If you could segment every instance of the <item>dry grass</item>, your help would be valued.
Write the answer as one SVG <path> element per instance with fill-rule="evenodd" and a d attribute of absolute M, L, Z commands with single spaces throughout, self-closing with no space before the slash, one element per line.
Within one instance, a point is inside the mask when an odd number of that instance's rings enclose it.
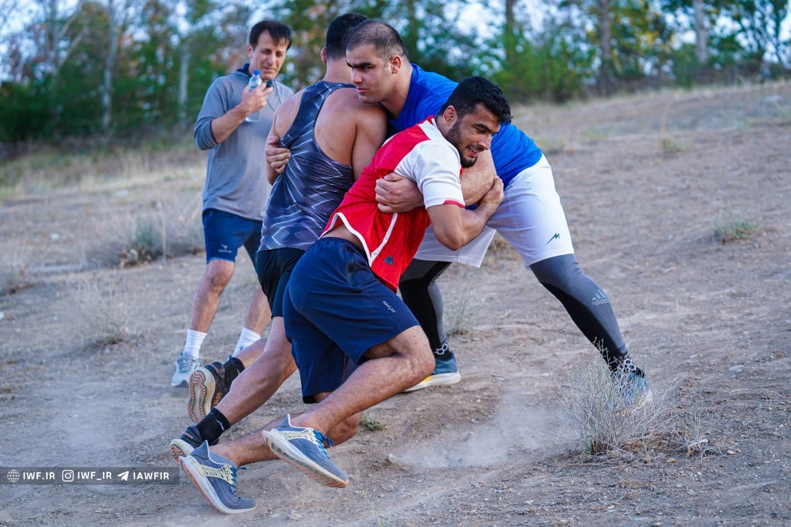
<path fill-rule="evenodd" d="M 649 445 L 663 437 L 671 430 L 669 419 L 672 413 L 667 390 L 659 390 L 656 383 L 652 381 L 653 400 L 640 405 L 628 406 L 621 395 L 626 387 L 625 379 L 612 376 L 599 357 L 573 369 L 569 374 L 568 386 L 561 391 L 561 422 L 574 436 L 573 450 L 586 454 L 613 456 L 625 452 L 631 452 L 648 449 Z"/>
<path fill-rule="evenodd" d="M 75 292 L 74 304 L 79 314 L 78 327 L 84 341 L 97 347 L 115 344 L 125 341 L 135 335 L 135 331 L 130 327 L 130 321 L 136 320 L 137 314 L 133 304 L 129 301 L 125 281 L 110 281 L 100 279 L 98 273 L 92 273 L 87 280 L 79 285 Z"/>
<path fill-rule="evenodd" d="M 483 306 L 484 302 L 477 296 L 473 292 L 469 282 L 465 282 L 461 289 L 452 291 L 445 297 L 444 322 L 446 332 L 448 336 L 467 334 L 474 329 L 476 319 Z"/>
<path fill-rule="evenodd" d="M 0 295 L 12 294 L 31 285 L 27 272 L 28 268 L 32 261 L 32 251 L 18 235 L 7 241 L 0 246 Z"/>
<path fill-rule="evenodd" d="M 745 219 L 743 215 L 737 211 L 723 211 L 712 221 L 713 229 L 713 236 L 715 240 L 723 244 L 729 243 L 734 241 L 747 239 L 751 237 L 756 230 L 760 227 L 760 222 Z"/>

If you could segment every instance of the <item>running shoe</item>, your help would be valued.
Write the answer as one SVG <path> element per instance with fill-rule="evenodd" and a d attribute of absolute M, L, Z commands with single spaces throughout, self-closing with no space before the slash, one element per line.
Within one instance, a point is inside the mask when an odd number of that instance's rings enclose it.
<path fill-rule="evenodd" d="M 653 399 L 653 394 L 650 388 L 648 380 L 642 372 L 632 371 L 627 372 L 616 370 L 613 374 L 613 379 L 617 390 L 623 401 L 624 407 L 637 409 L 651 403 Z"/>
<path fill-rule="evenodd" d="M 435 368 L 432 374 L 416 385 L 403 391 L 406 393 L 419 390 L 432 386 L 445 385 L 450 385 L 458 383 L 461 378 L 455 358 L 455 356 L 451 351 L 450 356 L 447 360 L 443 360 L 436 358 L 435 363 Z"/>
<path fill-rule="evenodd" d="M 324 447 L 325 440 L 332 447 L 332 442 L 320 432 L 311 428 L 292 426 L 289 414 L 279 425 L 271 430 L 262 431 L 267 444 L 276 455 L 319 483 L 326 486 L 341 488 L 347 487 L 349 480 L 348 476 L 331 462 Z"/>
<path fill-rule="evenodd" d="M 204 442 L 202 437 L 196 426 L 192 425 L 187 428 L 178 439 L 171 440 L 170 449 L 172 457 L 178 462 L 181 458 L 189 455 Z M 211 445 L 211 446 L 215 445 L 219 441 L 215 440 Z"/>
<path fill-rule="evenodd" d="M 208 442 L 204 442 L 188 456 L 180 458 L 180 463 L 182 468 L 192 482 L 209 502 L 213 506 L 219 511 L 226 514 L 233 514 L 245 512 L 255 509 L 256 505 L 254 500 L 240 497 L 236 494 L 238 467 L 231 461 L 210 451 Z"/>
<path fill-rule="evenodd" d="M 208 365 L 195 369 L 189 377 L 188 386 L 190 394 L 188 405 L 188 412 L 190 419 L 197 424 L 211 411 L 229 391 L 230 386 L 225 384 L 225 371 L 223 363 L 217 361 Z"/>
<path fill-rule="evenodd" d="M 200 367 L 200 362 L 196 359 L 183 356 L 179 356 L 175 363 L 175 371 L 172 378 L 172 387 L 185 386 L 188 384 L 188 379 L 193 371 Z"/>

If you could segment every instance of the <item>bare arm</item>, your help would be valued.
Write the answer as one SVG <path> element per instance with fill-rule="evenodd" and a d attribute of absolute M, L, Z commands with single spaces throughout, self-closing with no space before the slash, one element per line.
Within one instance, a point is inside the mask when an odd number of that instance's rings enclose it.
<path fill-rule="evenodd" d="M 415 183 L 410 180 L 391 173 L 384 178 L 378 180 L 376 186 L 376 198 L 379 205 L 379 210 L 386 213 L 405 212 L 423 205 L 423 197 Z M 470 205 L 479 202 L 482 198 L 492 187 L 493 182 L 497 177 L 491 153 L 488 149 L 480 154 L 476 163 L 473 167 L 463 169 L 460 179 L 465 205 Z"/>
<path fill-rule="evenodd" d="M 480 153 L 474 166 L 463 169 L 460 179 L 463 194 L 465 201 L 465 205 L 469 205 L 477 203 L 483 198 L 492 187 L 493 180 L 498 179 L 490 149 Z"/>
<path fill-rule="evenodd" d="M 265 106 L 269 95 L 273 92 L 274 88 L 263 85 L 251 91 L 247 86 L 242 93 L 242 100 L 236 107 L 232 108 L 223 115 L 212 120 L 211 125 L 211 131 L 217 143 L 221 143 L 225 140 L 243 123 L 245 118 L 252 113 L 259 111 Z"/>
<path fill-rule="evenodd" d="M 291 154 L 290 149 L 279 147 L 280 136 L 274 136 L 270 134 L 265 149 L 265 155 L 267 164 L 280 175 L 285 169 Z"/>
<path fill-rule="evenodd" d="M 499 178 L 495 178 L 488 190 L 481 200 L 478 207 L 474 210 L 463 209 L 457 205 L 438 205 L 427 209 L 437 240 L 442 244 L 452 250 L 458 250 L 479 235 L 503 198 L 503 183 Z"/>
<path fill-rule="evenodd" d="M 383 108 L 373 106 L 360 113 L 360 120 L 357 126 L 357 131 L 352 153 L 352 165 L 355 176 L 355 180 L 359 178 L 363 169 L 370 164 L 376 151 L 380 148 L 386 137 L 387 125 Z"/>

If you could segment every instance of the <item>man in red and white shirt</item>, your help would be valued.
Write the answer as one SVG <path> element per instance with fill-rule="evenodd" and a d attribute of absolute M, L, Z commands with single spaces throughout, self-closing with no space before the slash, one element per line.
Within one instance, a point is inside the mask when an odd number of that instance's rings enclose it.
<path fill-rule="evenodd" d="M 502 183 L 498 178 L 474 210 L 465 209 L 459 179 L 461 168 L 472 166 L 480 153 L 489 149 L 493 135 L 511 118 L 508 101 L 495 84 L 476 76 L 460 83 L 438 115 L 399 133 L 384 144 L 332 215 L 322 238 L 309 249 L 294 268 L 283 303 L 285 327 L 300 374 L 304 402 L 320 402 L 315 408 L 263 433 L 271 449 L 282 458 L 326 486 L 345 487 L 349 477 L 329 460 L 324 449 L 327 431 L 347 419 L 360 416 L 362 411 L 418 383 L 434 369 L 434 359 L 427 339 L 414 316 L 395 293 L 400 276 L 414 256 L 430 223 L 439 242 L 454 251 L 476 238 L 502 199 Z M 413 180 L 424 195 L 424 206 L 405 213 L 390 214 L 379 211 L 375 195 L 376 180 L 392 173 Z"/>

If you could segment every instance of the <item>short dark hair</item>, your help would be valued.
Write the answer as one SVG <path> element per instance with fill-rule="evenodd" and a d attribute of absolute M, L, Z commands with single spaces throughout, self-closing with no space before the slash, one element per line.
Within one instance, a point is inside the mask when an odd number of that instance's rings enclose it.
<path fill-rule="evenodd" d="M 438 114 L 442 114 L 450 106 L 454 106 L 459 118 L 469 113 L 473 112 L 478 104 L 482 104 L 497 118 L 501 125 L 510 123 L 512 118 L 510 105 L 505 95 L 497 85 L 482 77 L 469 77 L 458 84 Z"/>
<path fill-rule="evenodd" d="M 287 49 L 291 47 L 292 41 L 291 31 L 290 27 L 276 20 L 262 20 L 255 24 L 250 30 L 248 42 L 254 49 L 257 46 L 260 36 L 263 32 L 267 32 L 275 43 L 279 44 L 284 41 L 287 43 Z"/>
<path fill-rule="evenodd" d="M 355 28 L 368 19 L 366 16 L 355 13 L 347 13 L 337 17 L 330 23 L 327 32 L 325 46 L 328 60 L 337 60 L 345 58 L 345 54 L 347 42 L 352 33 Z"/>
<path fill-rule="evenodd" d="M 408 54 L 404 45 L 403 41 L 397 31 L 391 26 L 385 23 L 373 20 L 367 20 L 355 28 L 353 33 L 349 38 L 346 49 L 352 49 L 362 45 L 373 45 L 376 53 L 379 58 L 386 62 L 393 56 L 397 55 L 403 57 L 407 62 L 409 59 Z"/>

